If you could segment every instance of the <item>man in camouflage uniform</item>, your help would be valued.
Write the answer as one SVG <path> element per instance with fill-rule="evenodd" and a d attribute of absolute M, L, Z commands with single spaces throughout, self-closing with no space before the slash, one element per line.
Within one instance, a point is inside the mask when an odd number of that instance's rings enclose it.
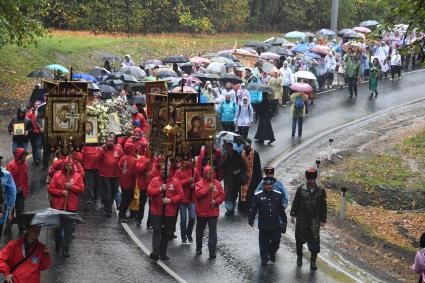
<path fill-rule="evenodd" d="M 307 243 L 309 251 L 311 252 L 311 258 L 310 267 L 312 271 L 317 269 L 316 263 L 317 255 L 320 251 L 320 227 L 325 225 L 327 216 L 326 192 L 316 184 L 317 174 L 317 169 L 310 169 L 305 172 L 307 181 L 307 184 L 300 186 L 297 191 L 293 201 L 290 213 L 291 217 L 291 223 L 294 223 L 296 217 L 296 227 L 295 232 L 297 256 L 297 266 L 302 266 L 302 258 L 303 254 L 302 249 L 304 243 Z"/>

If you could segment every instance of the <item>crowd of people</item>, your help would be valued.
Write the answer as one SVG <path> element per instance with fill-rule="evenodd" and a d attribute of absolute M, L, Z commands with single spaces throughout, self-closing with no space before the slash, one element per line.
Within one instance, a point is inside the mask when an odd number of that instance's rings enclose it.
<path fill-rule="evenodd" d="M 10 122 L 9 131 L 12 135 L 12 148 L 14 159 L 1 169 L 2 196 L 1 200 L 0 227 L 9 234 L 14 214 L 19 215 L 25 210 L 25 199 L 29 196 L 27 154 L 30 142 L 35 166 L 41 163 L 48 172 L 47 191 L 51 208 L 77 213 L 84 204 L 90 209 L 98 209 L 100 203 L 106 218 L 111 218 L 115 202 L 120 223 L 135 221 L 140 227 L 147 214 L 145 226 L 152 231 L 152 259 L 168 260 L 167 250 L 168 242 L 175 239 L 177 220 L 180 219 L 180 235 L 182 244 L 193 243 L 193 229 L 196 237 L 196 254 L 201 255 L 205 228 L 208 224 L 208 244 L 209 258 L 214 259 L 217 255 L 217 220 L 220 215 L 220 207 L 226 208 L 225 216 L 233 218 L 237 209 L 242 217 L 248 216 L 248 224 L 253 227 L 255 218 L 258 217 L 260 256 L 262 265 L 267 265 L 268 261 L 275 262 L 281 236 L 286 231 L 287 219 L 285 210 L 288 206 L 288 191 L 274 175 L 274 168 L 265 167 L 263 178 L 259 153 L 252 146 L 248 138 L 250 126 L 258 119 L 258 129 L 254 137 L 260 144 L 267 140 L 271 145 L 275 139 L 270 119 L 279 112 L 279 107 L 291 104 L 292 122 L 292 136 L 302 136 L 303 119 L 308 112 L 307 101 L 315 96 L 310 92 L 291 89 L 298 81 L 294 75 L 301 69 L 316 74 L 317 80 L 300 79 L 318 91 L 333 87 L 340 79 L 334 74 L 344 74 L 343 84 L 348 84 L 350 97 L 357 96 L 357 84 L 360 78 L 368 78 L 371 95 L 377 96 L 377 82 L 380 75 L 386 76 L 385 64 L 391 64 L 392 77 L 400 73 L 402 59 L 396 48 L 387 45 L 385 41 L 379 46 L 345 46 L 343 41 L 339 44 L 333 39 L 329 43 L 313 40 L 309 43 L 301 42 L 312 47 L 322 45 L 329 46 L 329 51 L 319 59 L 310 64 L 298 56 L 285 56 L 273 61 L 274 67 L 267 72 L 259 62 L 254 68 L 231 68 L 231 72 L 241 79 L 234 83 L 217 80 L 198 81 L 192 72 L 198 72 L 202 67 L 195 64 L 186 74 L 176 63 L 173 70 L 182 76 L 183 83 L 200 94 L 200 102 L 214 103 L 224 131 L 237 132 L 246 140 L 245 146 L 226 141 L 222 148 L 214 148 L 209 156 L 209 151 L 204 145 L 198 154 L 182 156 L 179 161 L 155 154 L 150 147 L 149 135 L 150 123 L 145 111 L 134 103 L 135 99 L 126 88 L 113 100 L 122 100 L 131 109 L 132 130 L 130 135 L 120 137 L 110 132 L 103 145 L 86 145 L 80 150 L 59 149 L 52 159 L 46 155 L 44 123 L 36 116 L 40 101 L 32 101 L 30 109 L 20 108 Z M 291 222 L 296 224 L 295 235 L 298 266 L 302 266 L 302 247 L 306 242 L 311 253 L 310 269 L 317 270 L 316 259 L 320 249 L 320 227 L 325 225 L 327 216 L 326 193 L 317 183 L 317 170 L 311 168 L 305 172 L 307 182 L 298 188 L 290 210 Z M 6 277 L 7 282 L 39 282 L 39 270 L 45 270 L 50 264 L 49 252 L 37 239 L 40 227 L 18 225 L 21 233 L 26 231 L 23 237 L 9 243 L 0 253 L 0 270 Z M 62 222 L 55 230 L 56 251 L 69 258 L 71 240 L 75 233 L 74 222 Z M 255 102 L 250 87 L 254 84 L 263 86 L 259 99 Z M 37 266 L 29 267 L 25 260 L 30 254 L 37 255 Z M 126 55 L 122 66 L 127 67 L 135 66 L 130 56 Z M 152 69 L 142 66 L 148 75 L 154 76 L 158 65 L 153 65 Z M 103 94 L 94 90 L 92 104 L 102 98 Z M 23 133 L 16 134 L 15 124 L 23 125 Z M 420 270 L 417 263 L 414 270 Z"/>

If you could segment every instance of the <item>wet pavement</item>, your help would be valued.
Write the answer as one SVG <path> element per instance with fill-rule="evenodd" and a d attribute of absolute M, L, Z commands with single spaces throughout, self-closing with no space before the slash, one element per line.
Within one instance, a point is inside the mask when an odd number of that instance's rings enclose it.
<path fill-rule="evenodd" d="M 276 264 L 261 268 L 259 259 L 258 242 L 258 230 L 248 226 L 246 217 L 238 214 L 231 218 L 220 217 L 218 225 L 218 252 L 216 260 L 209 260 L 205 244 L 203 256 L 195 256 L 194 243 L 190 246 L 182 246 L 179 239 L 174 240 L 169 247 L 170 260 L 166 264 L 175 272 L 188 282 L 343 282 L 350 282 L 354 280 L 323 261 L 319 261 L 319 270 L 312 274 L 307 263 L 300 270 L 295 267 L 294 243 L 291 239 L 291 230 L 283 238 Z M 71 258 L 65 260 L 58 256 L 50 270 L 43 273 L 43 282 L 166 282 L 174 280 L 137 247 L 118 223 L 115 217 L 107 219 L 103 217 L 99 208 L 95 212 L 81 211 L 86 223 L 77 227 L 76 236 L 71 245 Z M 304 124 L 303 139 L 291 138 L 291 119 L 289 107 L 281 108 L 279 115 L 272 119 L 276 141 L 273 146 L 255 144 L 260 154 L 262 163 L 267 164 L 306 140 L 334 127 L 385 109 L 411 101 L 425 96 L 424 71 L 404 75 L 401 80 L 389 81 L 380 81 L 379 90 L 381 95 L 376 99 L 368 100 L 367 83 L 359 86 L 359 97 L 355 99 L 348 99 L 348 91 L 344 89 L 321 94 L 310 108 L 310 113 Z M 48 206 L 43 174 L 39 168 L 34 168 L 30 159 L 31 184 L 32 196 L 27 202 L 27 210 Z M 128 224 L 144 245 L 151 249 L 151 231 L 146 231 L 144 222 L 141 228 L 136 228 L 133 223 Z M 1 155 L 10 158 L 10 138 L 2 128 L 1 135 Z M 50 229 L 48 241 L 53 250 L 53 233 Z M 45 229 L 39 238 L 44 242 L 46 238 Z M 252 128 L 250 136 L 256 133 Z"/>

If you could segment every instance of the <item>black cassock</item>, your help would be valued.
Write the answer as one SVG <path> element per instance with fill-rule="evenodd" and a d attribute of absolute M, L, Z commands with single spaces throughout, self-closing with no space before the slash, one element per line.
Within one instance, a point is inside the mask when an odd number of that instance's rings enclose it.
<path fill-rule="evenodd" d="M 266 140 L 273 141 L 275 140 L 273 131 L 271 123 L 272 112 L 271 109 L 271 103 L 269 99 L 265 97 L 263 97 L 263 99 L 261 103 L 256 107 L 259 118 L 259 122 L 256 135 L 255 134 L 255 139 L 259 140 L 260 142 Z"/>

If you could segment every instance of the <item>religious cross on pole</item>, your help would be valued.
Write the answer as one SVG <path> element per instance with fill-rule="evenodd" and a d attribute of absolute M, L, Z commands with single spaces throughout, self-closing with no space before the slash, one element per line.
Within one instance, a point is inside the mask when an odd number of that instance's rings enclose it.
<path fill-rule="evenodd" d="M 75 120 L 79 120 L 80 116 L 78 113 L 75 113 L 75 105 L 73 104 L 71 104 L 71 108 L 70 112 L 66 115 L 66 118 L 69 119 L 69 125 L 68 129 L 70 130 L 74 130 L 76 128 L 75 121 Z"/>

